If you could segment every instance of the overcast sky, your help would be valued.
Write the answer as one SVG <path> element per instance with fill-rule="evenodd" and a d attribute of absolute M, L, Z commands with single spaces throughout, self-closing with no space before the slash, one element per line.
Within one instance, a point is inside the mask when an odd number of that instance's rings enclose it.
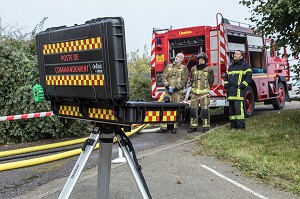
<path fill-rule="evenodd" d="M 82 24 L 86 21 L 94 18 L 103 17 L 114 17 L 119 16 L 123 17 L 125 22 L 126 36 L 127 53 L 134 51 L 138 49 L 143 50 L 144 45 L 151 46 L 152 32 L 153 27 L 160 28 L 168 28 L 172 25 L 173 29 L 187 27 L 203 25 L 207 25 L 216 26 L 216 13 L 221 12 L 224 17 L 235 21 L 239 21 L 249 23 L 244 19 L 251 16 L 248 8 L 239 4 L 239 0 L 210 0 L 206 1 L 200 0 L 150 0 L 146 1 L 138 0 L 55 0 L 48 1 L 38 0 L 29 0 L 25 1 L 19 0 L 2 0 L 0 4 L 0 16 L 2 20 L 2 25 L 17 25 L 21 27 L 25 27 L 27 31 L 31 31 L 44 17 L 48 17 L 44 25 L 44 29 L 51 27 L 64 25 L 71 26 L 74 24 Z"/>

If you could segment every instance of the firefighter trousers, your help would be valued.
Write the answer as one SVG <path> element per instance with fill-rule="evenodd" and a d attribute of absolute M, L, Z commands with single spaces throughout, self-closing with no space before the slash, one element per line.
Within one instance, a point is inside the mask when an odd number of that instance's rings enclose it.
<path fill-rule="evenodd" d="M 168 97 L 171 103 L 172 102 L 181 102 L 182 100 L 182 91 L 180 92 L 181 91 L 176 91 L 178 92 L 174 92 L 173 94 L 167 93 L 169 92 L 165 92 L 165 98 Z M 167 130 L 167 123 L 162 123 L 161 125 L 161 129 L 163 130 Z M 178 123 L 174 123 L 174 130 L 177 130 L 178 127 Z"/>
<path fill-rule="evenodd" d="M 241 129 L 245 129 L 245 120 L 244 109 L 244 105 L 243 101 L 239 100 L 235 100 L 237 101 L 229 101 L 229 118 L 230 120 L 231 128 Z"/>
<path fill-rule="evenodd" d="M 200 115 L 202 122 L 202 127 L 205 128 L 209 128 L 210 126 L 210 118 L 209 111 L 208 107 L 210 103 L 210 95 L 208 94 L 204 94 L 200 95 L 192 94 L 191 98 L 192 102 L 191 104 L 190 119 L 190 128 L 198 128 L 198 113 L 199 105 L 200 103 L 201 110 Z"/>

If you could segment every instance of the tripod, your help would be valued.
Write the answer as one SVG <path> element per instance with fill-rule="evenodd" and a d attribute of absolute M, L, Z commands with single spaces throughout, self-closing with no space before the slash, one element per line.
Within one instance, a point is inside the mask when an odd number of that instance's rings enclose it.
<path fill-rule="evenodd" d="M 102 143 L 101 144 L 99 155 L 98 169 L 97 184 L 97 199 L 108 199 L 109 195 L 110 174 L 111 168 L 111 160 L 113 140 L 114 135 L 116 135 L 118 144 L 122 150 L 125 157 L 135 180 L 137 184 L 143 198 L 146 199 L 152 199 L 145 180 L 141 171 L 141 166 L 138 164 L 134 149 L 129 139 L 123 131 L 120 126 L 116 125 L 105 125 L 100 123 L 96 123 L 94 128 L 90 136 L 84 143 L 82 148 L 82 152 L 79 157 L 62 191 L 59 196 L 59 199 L 64 199 L 69 197 L 84 167 L 94 148 L 98 141 Z"/>

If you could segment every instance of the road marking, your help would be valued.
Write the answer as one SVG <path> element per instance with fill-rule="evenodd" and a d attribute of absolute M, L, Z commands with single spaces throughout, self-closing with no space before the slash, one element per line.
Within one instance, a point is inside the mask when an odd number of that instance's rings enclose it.
<path fill-rule="evenodd" d="M 213 173 L 218 176 L 235 185 L 241 188 L 262 199 L 268 199 L 268 198 L 258 193 L 243 185 L 225 176 L 213 169 L 205 165 L 201 165 L 201 167 L 202 167 Z"/>

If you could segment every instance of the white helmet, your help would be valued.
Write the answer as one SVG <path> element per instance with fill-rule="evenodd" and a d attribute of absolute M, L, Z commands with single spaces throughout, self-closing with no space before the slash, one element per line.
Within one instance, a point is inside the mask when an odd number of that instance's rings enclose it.
<path fill-rule="evenodd" d="M 173 62 L 177 63 L 181 63 L 182 62 L 184 58 L 184 54 L 180 53 L 178 53 L 175 58 L 175 61 Z"/>

